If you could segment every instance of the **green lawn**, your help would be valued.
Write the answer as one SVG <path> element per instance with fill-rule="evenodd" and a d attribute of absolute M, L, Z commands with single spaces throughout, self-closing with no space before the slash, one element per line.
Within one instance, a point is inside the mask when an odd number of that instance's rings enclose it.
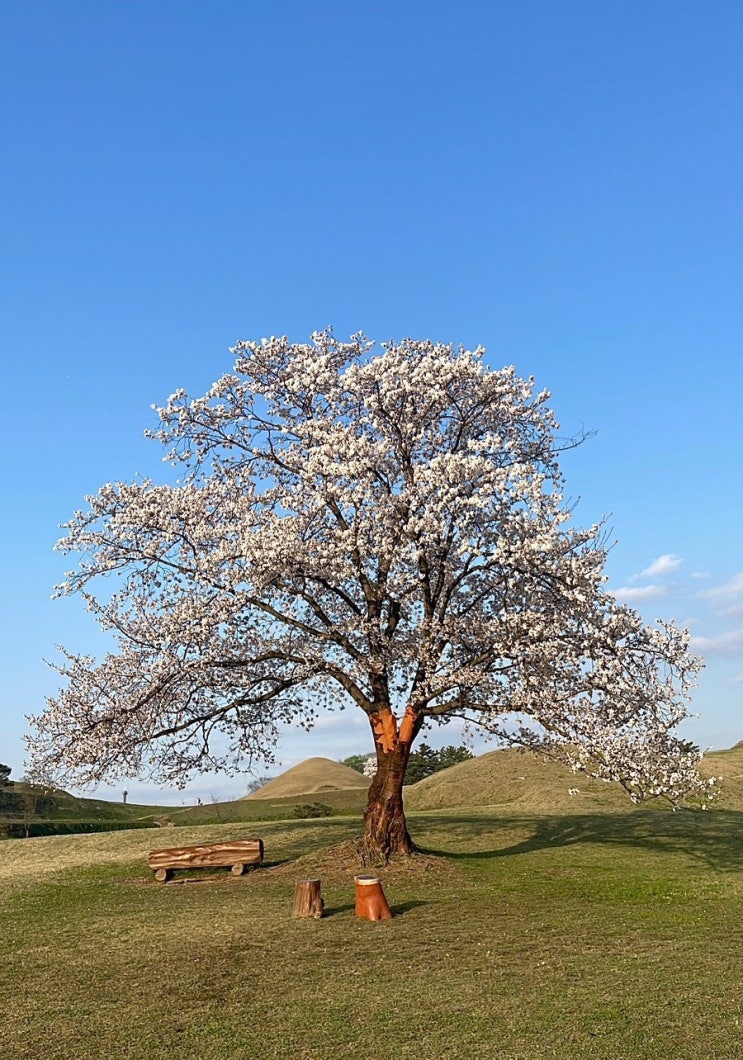
<path fill-rule="evenodd" d="M 2 1058 L 173 1060 L 177 1058 L 362 1058 L 604 1058 L 725 1058 L 743 1057 L 743 959 L 740 934 L 743 903 L 743 816 L 740 812 L 591 814 L 583 816 L 505 816 L 483 808 L 471 813 L 439 811 L 411 817 L 413 835 L 432 855 L 380 872 L 395 919 L 374 925 L 354 918 L 350 840 L 359 830 L 358 817 L 267 823 L 241 830 L 233 824 L 10 841 L 0 844 L 0 1037 Z M 267 867 L 240 878 L 221 872 L 184 874 L 165 886 L 154 883 L 144 861 L 149 847 L 257 834 L 265 839 Z M 321 922 L 290 919 L 294 879 L 321 874 L 327 914 Z"/>

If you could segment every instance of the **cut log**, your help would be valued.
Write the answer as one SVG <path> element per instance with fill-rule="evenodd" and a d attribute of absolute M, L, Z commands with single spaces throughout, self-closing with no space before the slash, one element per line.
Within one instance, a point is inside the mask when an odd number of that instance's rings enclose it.
<path fill-rule="evenodd" d="M 324 904 L 321 894 L 321 879 L 296 880 L 294 899 L 291 916 L 295 918 L 309 918 L 320 919 L 323 914 Z"/>
<path fill-rule="evenodd" d="M 156 879 L 165 883 L 172 875 L 172 870 L 178 869 L 224 867 L 229 867 L 235 875 L 243 874 L 247 865 L 258 864 L 263 861 L 264 851 L 263 841 L 259 838 L 186 847 L 166 848 L 150 851 L 148 857 L 149 868 L 156 870 Z"/>
<path fill-rule="evenodd" d="M 393 915 L 383 891 L 381 883 L 377 877 L 369 875 L 355 875 L 356 893 L 355 915 L 373 921 L 392 919 Z"/>

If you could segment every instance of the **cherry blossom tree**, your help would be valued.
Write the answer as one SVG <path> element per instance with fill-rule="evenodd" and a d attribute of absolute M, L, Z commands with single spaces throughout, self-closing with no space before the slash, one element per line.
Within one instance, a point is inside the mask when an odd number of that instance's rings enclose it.
<path fill-rule="evenodd" d="M 491 371 L 477 351 L 412 340 L 374 345 L 359 334 L 342 343 L 328 330 L 299 345 L 280 338 L 237 344 L 234 368 L 194 401 L 179 389 L 159 411 L 159 427 L 148 434 L 163 444 L 178 477 L 171 483 L 105 484 L 69 522 L 59 548 L 80 558 L 58 592 L 80 594 L 116 648 L 101 661 L 62 649 L 63 688 L 31 722 L 30 755 L 35 767 L 83 784 L 146 773 L 159 782 L 182 784 L 195 772 L 244 769 L 257 760 L 271 763 L 280 727 L 292 721 L 308 728 L 321 711 L 353 707 L 367 716 L 377 762 L 364 815 L 368 850 L 383 857 L 412 850 L 401 793 L 411 747 L 424 726 L 457 718 L 504 741 L 557 757 L 578 771 L 622 784 L 634 800 L 663 795 L 674 801 L 706 790 L 695 769 L 700 754 L 675 738 L 700 664 L 688 651 L 688 634 L 669 622 L 649 627 L 605 590 L 606 533 L 602 523 L 579 529 L 564 498 L 558 455 L 581 439 L 561 443 L 547 395 L 509 367 Z"/>

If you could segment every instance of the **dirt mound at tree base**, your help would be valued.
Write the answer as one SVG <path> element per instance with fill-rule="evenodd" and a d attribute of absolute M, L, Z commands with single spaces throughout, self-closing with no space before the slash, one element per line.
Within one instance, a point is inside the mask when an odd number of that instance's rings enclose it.
<path fill-rule="evenodd" d="M 270 781 L 257 791 L 242 798 L 251 800 L 270 799 L 311 795 L 320 795 L 324 792 L 362 788 L 368 788 L 370 782 L 368 778 L 340 763 L 323 757 L 314 757 L 303 762 Z"/>
<path fill-rule="evenodd" d="M 293 880 L 301 878 L 318 878 L 336 883 L 345 881 L 352 885 L 354 876 L 360 873 L 378 872 L 382 881 L 423 877 L 429 879 L 460 875 L 462 870 L 442 855 L 417 852 L 410 855 L 394 855 L 388 863 L 372 865 L 363 858 L 363 836 L 356 839 L 346 840 L 339 843 L 256 873 L 256 882 L 259 875 L 270 878 L 283 877 Z"/>

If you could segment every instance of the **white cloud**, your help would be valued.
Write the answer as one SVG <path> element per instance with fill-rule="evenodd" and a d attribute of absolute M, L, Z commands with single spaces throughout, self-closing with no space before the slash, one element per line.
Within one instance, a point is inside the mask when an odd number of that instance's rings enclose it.
<path fill-rule="evenodd" d="M 661 555 L 656 559 L 644 570 L 636 577 L 654 577 L 666 575 L 678 568 L 682 564 L 682 559 L 671 553 Z"/>
<path fill-rule="evenodd" d="M 367 717 L 354 707 L 347 710 L 334 712 L 318 716 L 314 721 L 312 727 L 313 731 L 324 731 L 339 730 L 344 732 L 355 729 L 361 730 L 365 733 L 369 732 L 369 723 Z M 293 732 L 291 725 L 287 731 Z"/>
<path fill-rule="evenodd" d="M 743 628 L 709 637 L 692 637 L 690 641 L 690 648 L 696 653 L 704 655 L 711 655 L 729 658 L 743 656 Z"/>
<path fill-rule="evenodd" d="M 738 674 L 740 675 L 736 675 L 733 679 L 733 683 L 743 684 L 743 674 Z"/>
<path fill-rule="evenodd" d="M 664 595 L 667 592 L 666 587 L 654 584 L 641 587 L 634 587 L 624 586 L 619 588 L 613 592 L 614 597 L 619 601 L 629 603 L 648 600 Z"/>
<path fill-rule="evenodd" d="M 726 614 L 743 614 L 743 572 L 734 576 L 727 582 L 704 591 L 700 595 L 712 601 L 713 605 Z"/>

